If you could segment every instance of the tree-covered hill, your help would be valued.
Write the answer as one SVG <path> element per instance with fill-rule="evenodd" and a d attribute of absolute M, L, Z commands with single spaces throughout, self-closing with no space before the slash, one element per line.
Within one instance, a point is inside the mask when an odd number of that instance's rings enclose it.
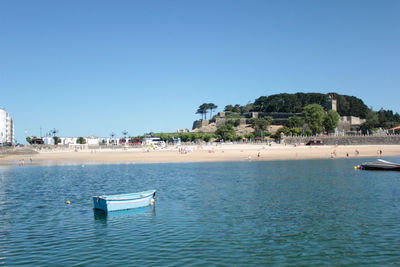
<path fill-rule="evenodd" d="M 291 94 L 284 93 L 268 96 L 262 96 L 255 100 L 252 111 L 265 112 L 274 112 L 301 113 L 304 107 L 310 104 L 319 104 L 329 111 L 331 103 L 329 96 L 333 95 L 337 100 L 337 111 L 342 116 L 355 116 L 363 118 L 366 118 L 369 109 L 363 102 L 362 100 L 354 96 L 342 95 L 335 93 L 324 94 L 318 93 L 299 93 Z"/>

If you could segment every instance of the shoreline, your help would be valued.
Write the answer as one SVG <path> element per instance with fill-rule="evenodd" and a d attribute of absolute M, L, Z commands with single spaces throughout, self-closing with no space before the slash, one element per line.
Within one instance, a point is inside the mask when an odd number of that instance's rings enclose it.
<path fill-rule="evenodd" d="M 351 158 L 400 156 L 400 145 L 375 145 L 323 146 L 308 146 L 276 145 L 270 146 L 263 144 L 225 144 L 221 145 L 196 145 L 176 147 L 168 147 L 165 149 L 148 150 L 144 148 L 114 149 L 82 150 L 78 152 L 70 151 L 53 151 L 39 152 L 38 154 L 10 155 L 0 158 L 0 166 L 31 165 L 82 165 L 105 164 L 128 164 L 179 163 L 202 162 L 233 162 L 256 161 L 291 160 Z M 382 155 L 378 152 L 382 150 Z"/>

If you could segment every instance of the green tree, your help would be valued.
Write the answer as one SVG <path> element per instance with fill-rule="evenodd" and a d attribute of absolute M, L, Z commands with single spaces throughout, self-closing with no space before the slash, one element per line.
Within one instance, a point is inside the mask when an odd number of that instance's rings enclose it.
<path fill-rule="evenodd" d="M 268 126 L 272 123 L 273 120 L 271 116 L 265 116 L 267 117 L 260 118 L 256 118 L 250 119 L 250 123 L 252 127 L 253 128 L 257 131 L 259 130 L 264 131 L 266 130 Z"/>
<path fill-rule="evenodd" d="M 30 138 L 29 136 L 27 137 L 26 138 L 27 143 L 32 144 L 31 136 Z"/>
<path fill-rule="evenodd" d="M 208 104 L 206 103 L 202 103 L 204 104 L 200 105 L 196 112 L 196 114 L 201 114 L 203 120 L 203 116 L 205 120 L 206 118 L 207 111 L 208 109 Z"/>
<path fill-rule="evenodd" d="M 227 105 L 226 107 L 225 105 L 224 111 L 227 112 L 233 112 L 233 106 L 231 105 Z"/>
<path fill-rule="evenodd" d="M 293 116 L 288 119 L 287 126 L 290 128 L 298 128 L 303 127 L 304 123 L 304 121 L 301 117 L 297 116 Z"/>
<path fill-rule="evenodd" d="M 111 138 L 110 142 L 113 144 L 114 144 L 115 140 L 114 141 L 114 137 L 117 135 L 113 132 L 110 134 Z"/>
<path fill-rule="evenodd" d="M 319 93 L 297 93 L 293 94 L 277 94 L 269 96 L 262 96 L 255 100 L 252 111 L 267 112 L 277 112 L 300 113 L 304 107 L 310 104 L 318 104 L 324 107 L 325 110 L 329 110 L 331 102 L 329 96 L 334 95 L 337 101 L 337 110 L 340 115 L 345 116 L 355 116 L 365 118 L 368 108 L 363 102 L 362 100 L 353 96 L 341 95 L 334 93 L 323 94 Z"/>
<path fill-rule="evenodd" d="M 232 112 L 240 113 L 241 111 L 241 106 L 239 104 L 236 104 L 234 107 L 233 105 Z"/>
<path fill-rule="evenodd" d="M 61 139 L 59 137 L 55 136 L 53 138 L 55 146 L 56 145 L 58 145 L 58 143 L 61 143 Z"/>
<path fill-rule="evenodd" d="M 202 140 L 206 142 L 209 142 L 213 137 L 213 135 L 209 134 L 203 134 L 202 136 Z"/>
<path fill-rule="evenodd" d="M 290 134 L 294 136 L 302 135 L 301 134 L 302 132 L 300 128 L 293 127 L 295 128 L 290 128 Z"/>
<path fill-rule="evenodd" d="M 321 105 L 317 104 L 311 104 L 304 107 L 303 111 L 303 115 L 309 127 L 313 134 L 318 134 L 322 132 L 323 126 L 323 121 L 325 114 L 324 109 Z"/>
<path fill-rule="evenodd" d="M 323 124 L 326 132 L 332 132 L 338 125 L 339 120 L 340 116 L 339 116 L 338 112 L 337 112 L 333 110 L 329 110 L 325 116 L 324 115 Z"/>
<path fill-rule="evenodd" d="M 219 139 L 228 140 L 233 140 L 236 135 L 235 131 L 231 125 L 226 124 L 226 125 L 221 126 L 217 129 L 215 133 L 219 138 Z"/>
<path fill-rule="evenodd" d="M 289 136 L 291 133 L 290 128 L 289 128 L 285 126 L 280 128 L 272 135 L 270 136 L 276 140 L 280 140 L 282 135 L 281 133 L 282 133 L 286 136 Z"/>
<path fill-rule="evenodd" d="M 76 142 L 79 144 L 86 144 L 86 140 L 82 137 L 79 137 Z"/>
<path fill-rule="evenodd" d="M 190 141 L 190 134 L 188 133 L 182 133 L 180 136 L 182 142 L 186 142 Z"/>
<path fill-rule="evenodd" d="M 366 122 L 362 124 L 360 128 L 361 130 L 364 134 L 370 133 L 374 132 L 372 131 L 379 126 L 379 117 L 377 113 L 372 110 L 372 108 L 370 108 L 367 113 L 366 118 Z"/>
<path fill-rule="evenodd" d="M 213 110 L 217 109 L 218 106 L 213 103 L 208 103 L 207 106 L 207 110 L 210 110 L 210 118 L 211 120 Z"/>

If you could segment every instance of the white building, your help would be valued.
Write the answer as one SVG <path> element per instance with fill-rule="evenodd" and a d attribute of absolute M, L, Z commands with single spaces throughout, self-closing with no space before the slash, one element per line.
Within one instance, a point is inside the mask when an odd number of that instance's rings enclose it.
<path fill-rule="evenodd" d="M 14 125 L 13 121 L 5 109 L 0 109 L 0 145 L 3 144 L 14 144 Z"/>
<path fill-rule="evenodd" d="M 99 145 L 99 138 L 94 136 L 90 136 L 86 138 L 85 139 L 87 144 L 90 145 Z"/>
<path fill-rule="evenodd" d="M 53 137 L 44 137 L 42 138 L 44 142 L 44 144 L 49 145 L 54 145 L 54 141 Z"/>

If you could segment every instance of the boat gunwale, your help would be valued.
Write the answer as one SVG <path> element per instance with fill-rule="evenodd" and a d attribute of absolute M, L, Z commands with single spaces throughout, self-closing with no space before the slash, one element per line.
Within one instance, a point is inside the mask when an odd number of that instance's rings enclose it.
<path fill-rule="evenodd" d="M 126 194 L 107 195 L 96 196 L 92 196 L 92 198 L 101 199 L 105 200 L 106 201 L 117 201 L 132 200 L 136 200 L 140 199 L 147 198 L 150 196 L 155 194 L 156 192 L 156 190 L 148 190 L 150 191 L 145 191 L 136 193 Z M 135 197 L 111 197 L 114 196 L 133 195 L 133 194 L 137 194 L 139 196 Z M 144 193 L 146 194 L 141 194 Z"/>

